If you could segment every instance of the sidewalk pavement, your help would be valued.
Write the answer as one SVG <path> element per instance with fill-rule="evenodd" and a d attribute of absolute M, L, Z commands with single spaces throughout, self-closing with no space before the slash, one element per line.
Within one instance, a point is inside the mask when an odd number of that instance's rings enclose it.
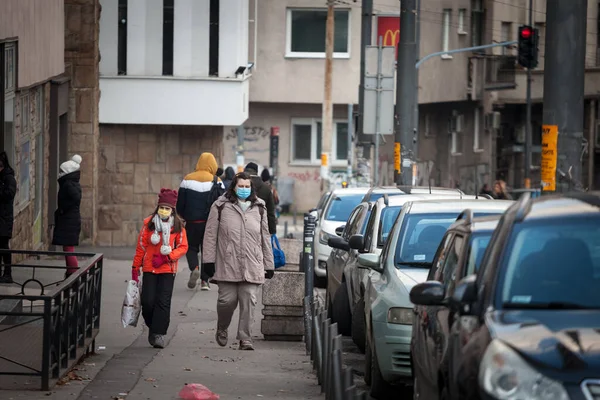
<path fill-rule="evenodd" d="M 165 350 L 153 349 L 147 344 L 147 331 L 141 317 L 138 327 L 123 328 L 120 319 L 120 312 L 127 280 L 130 276 L 133 249 L 103 249 L 79 248 L 80 251 L 104 250 L 106 260 L 104 264 L 101 329 L 96 341 L 97 353 L 83 360 L 64 384 L 55 386 L 51 392 L 37 392 L 37 382 L 31 382 L 30 391 L 0 391 L 0 398 L 36 400 L 47 399 L 124 399 L 131 400 L 178 399 L 178 393 L 186 383 L 202 383 L 223 399 L 320 399 L 320 392 L 302 342 L 268 342 L 263 340 L 260 331 L 261 310 L 260 295 L 253 326 L 256 351 L 240 351 L 236 349 L 237 311 L 229 331 L 230 345 L 221 349 L 215 342 L 216 308 L 218 286 L 212 285 L 212 291 L 189 290 L 186 285 L 189 271 L 184 259 L 180 263 L 172 303 L 172 317 Z"/>

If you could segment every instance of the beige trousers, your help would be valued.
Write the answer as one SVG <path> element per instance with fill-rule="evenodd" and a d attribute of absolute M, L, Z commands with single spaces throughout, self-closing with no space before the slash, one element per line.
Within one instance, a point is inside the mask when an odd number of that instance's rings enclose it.
<path fill-rule="evenodd" d="M 218 296 L 217 309 L 218 319 L 217 328 L 220 330 L 228 330 L 235 310 L 239 302 L 239 318 L 237 340 L 251 340 L 251 325 L 254 319 L 254 312 L 257 302 L 257 294 L 259 285 L 245 282 L 218 282 Z"/>

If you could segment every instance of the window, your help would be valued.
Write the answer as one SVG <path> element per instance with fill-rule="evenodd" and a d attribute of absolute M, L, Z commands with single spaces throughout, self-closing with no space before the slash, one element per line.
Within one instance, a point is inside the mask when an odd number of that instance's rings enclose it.
<path fill-rule="evenodd" d="M 456 111 L 453 111 L 453 115 L 450 119 L 450 129 L 449 129 L 451 136 L 450 147 L 451 155 L 457 156 L 462 155 L 464 147 L 463 146 L 463 124 L 464 116 Z"/>
<path fill-rule="evenodd" d="M 173 76 L 173 57 L 174 35 L 174 0 L 163 0 L 163 32 L 162 55 L 163 70 L 161 74 L 168 76 Z"/>
<path fill-rule="evenodd" d="M 322 124 L 320 120 L 314 119 L 296 119 L 292 121 L 291 159 L 293 163 L 301 163 L 320 164 L 322 133 Z M 347 138 L 348 132 L 348 123 L 340 120 L 334 121 L 333 126 L 331 163 L 341 163 L 347 161 L 348 147 L 348 142 Z"/>
<path fill-rule="evenodd" d="M 482 4 L 482 0 L 472 0 L 471 5 L 471 30 L 472 46 L 478 46 L 482 45 L 483 37 L 483 28 L 484 12 Z"/>
<path fill-rule="evenodd" d="M 354 210 L 350 217 L 349 217 L 344 231 L 342 236 L 347 242 L 352 235 L 356 234 L 361 224 L 364 206 L 357 206 Z"/>
<path fill-rule="evenodd" d="M 377 248 L 382 248 L 387 240 L 396 219 L 401 211 L 402 206 L 388 206 L 382 210 L 379 227 Z"/>
<path fill-rule="evenodd" d="M 4 78 L 0 80 L 0 107 L 0 142 L 2 149 L 6 151 L 10 163 L 14 165 L 15 140 L 14 136 L 15 120 L 16 111 L 15 110 L 15 89 L 17 85 L 17 46 L 15 42 L 0 43 L 0 77 Z"/>
<path fill-rule="evenodd" d="M 466 35 L 467 33 L 465 29 L 465 23 L 466 9 L 463 8 L 458 10 L 458 34 L 461 35 Z"/>
<path fill-rule="evenodd" d="M 433 137 L 436 135 L 434 134 L 436 133 L 432 132 L 430 124 L 430 114 L 424 114 L 423 119 L 423 126 L 424 136 L 427 137 Z"/>
<path fill-rule="evenodd" d="M 209 76 L 218 76 L 219 52 L 219 27 L 220 5 L 220 0 L 210 0 L 209 11 Z"/>
<path fill-rule="evenodd" d="M 447 295 L 452 294 L 456 280 L 456 270 L 461 256 L 464 239 L 463 237 L 457 235 L 454 240 L 451 247 L 443 267 L 442 274 L 442 282 L 445 286 Z"/>
<path fill-rule="evenodd" d="M 467 267 L 465 272 L 461 278 L 475 273 L 478 271 L 480 266 L 483 259 L 483 256 L 491 239 L 491 232 L 487 233 L 484 233 L 471 236 L 468 252 L 467 259 Z"/>
<path fill-rule="evenodd" d="M 35 138 L 35 193 L 33 239 L 34 245 L 42 243 L 42 209 L 43 199 L 44 169 L 44 125 L 45 121 L 44 116 L 45 109 L 43 100 L 44 96 L 43 86 L 40 86 L 36 92 L 36 100 L 38 100 L 36 107 L 39 122 L 36 128 L 37 135 Z"/>
<path fill-rule="evenodd" d="M 596 294 L 600 283 L 600 217 L 590 214 L 581 217 L 557 218 L 517 224 L 510 237 L 501 263 L 500 278 L 497 289 L 499 305 L 507 304 L 515 308 L 542 306 L 550 302 L 571 304 L 576 308 L 600 308 L 600 297 Z"/>
<path fill-rule="evenodd" d="M 286 55 L 293 57 L 308 57 L 321 58 L 325 56 L 326 27 L 327 9 L 288 9 L 287 16 L 287 24 Z M 350 36 L 349 31 L 350 10 L 336 9 L 334 15 L 334 57 L 349 57 L 349 40 Z"/>
<path fill-rule="evenodd" d="M 14 43 L 9 43 L 4 46 L 4 64 L 5 83 L 4 87 L 6 92 L 14 91 L 16 84 L 16 47 Z"/>
<path fill-rule="evenodd" d="M 29 104 L 30 99 L 28 94 L 21 95 L 21 133 L 28 136 L 30 132 L 30 119 L 31 115 L 30 110 L 30 102 Z"/>
<path fill-rule="evenodd" d="M 128 0 L 119 0 L 118 13 L 118 62 L 118 75 L 126 75 L 127 65 L 127 10 Z"/>
<path fill-rule="evenodd" d="M 501 25 L 501 42 L 506 42 L 511 40 L 511 37 L 512 23 L 508 22 L 502 22 Z M 510 51 L 507 47 L 501 47 L 502 56 L 503 55 L 508 55 Z"/>
<path fill-rule="evenodd" d="M 442 35 L 443 33 L 442 42 L 442 51 L 450 51 L 449 45 L 450 47 L 449 39 L 450 41 L 450 33 L 451 13 L 451 9 L 444 9 L 443 14 L 443 18 Z M 451 58 L 451 55 L 446 54 L 441 56 L 443 58 Z"/>
<path fill-rule="evenodd" d="M 538 53 L 538 57 L 539 63 L 538 68 L 543 68 L 544 64 L 545 46 L 543 41 L 545 41 L 545 30 L 546 24 L 544 23 L 535 23 L 535 27 L 538 31 L 539 39 Z M 596 65 L 600 65 L 600 61 L 599 63 Z M 599 11 L 600 13 L 600 9 L 599 7 Z M 599 25 L 600 23 L 600 19 L 599 21 Z M 600 32 L 599 30 L 599 34 L 600 36 Z"/>
<path fill-rule="evenodd" d="M 474 115 L 473 140 L 473 152 L 479 152 L 483 151 L 482 143 L 481 138 L 481 110 L 478 106 L 474 111 Z"/>
<path fill-rule="evenodd" d="M 435 280 L 441 282 L 441 277 L 442 267 L 450 249 L 449 243 L 453 238 L 454 233 L 452 231 L 448 231 L 442 241 L 434 257 L 433 263 L 428 275 L 427 280 Z"/>

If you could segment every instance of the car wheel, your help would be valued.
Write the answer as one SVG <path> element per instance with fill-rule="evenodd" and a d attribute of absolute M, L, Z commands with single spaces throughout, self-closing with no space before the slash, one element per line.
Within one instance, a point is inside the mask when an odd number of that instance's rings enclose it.
<path fill-rule="evenodd" d="M 365 353 L 366 347 L 365 338 L 366 334 L 365 305 L 364 300 L 362 297 L 356 304 L 353 311 L 352 316 L 352 321 L 351 332 L 353 341 L 362 353 Z"/>
<path fill-rule="evenodd" d="M 348 293 L 346 284 L 343 282 L 336 292 L 333 300 L 332 317 L 332 321 L 338 325 L 338 333 L 345 336 L 350 336 L 351 332 L 352 315 L 350 311 Z"/>
<path fill-rule="evenodd" d="M 365 350 L 365 369 L 364 380 L 366 384 L 370 386 L 371 384 L 371 375 L 372 353 L 372 347 L 368 338 L 365 338 L 366 349 Z"/>
<path fill-rule="evenodd" d="M 391 398 L 392 394 L 392 388 L 390 384 L 384 380 L 380 370 L 378 360 L 377 353 L 375 348 L 372 349 L 371 374 L 371 385 L 370 394 L 372 398 L 379 399 L 386 399 Z"/>

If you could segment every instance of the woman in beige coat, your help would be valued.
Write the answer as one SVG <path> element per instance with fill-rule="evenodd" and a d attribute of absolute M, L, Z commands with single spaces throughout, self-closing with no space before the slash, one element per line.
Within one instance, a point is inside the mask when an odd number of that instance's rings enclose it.
<path fill-rule="evenodd" d="M 215 275 L 211 281 L 219 285 L 217 309 L 218 316 L 216 340 L 220 346 L 227 346 L 228 330 L 234 312 L 239 302 L 239 321 L 237 337 L 240 350 L 254 350 L 251 338 L 250 326 L 253 320 L 259 286 L 274 275 L 274 264 L 266 211 L 265 203 L 257 197 L 251 185 L 251 177 L 244 173 L 238 173 L 233 179 L 226 193 L 212 205 L 207 222 L 203 246 L 203 264 L 215 266 Z"/>

